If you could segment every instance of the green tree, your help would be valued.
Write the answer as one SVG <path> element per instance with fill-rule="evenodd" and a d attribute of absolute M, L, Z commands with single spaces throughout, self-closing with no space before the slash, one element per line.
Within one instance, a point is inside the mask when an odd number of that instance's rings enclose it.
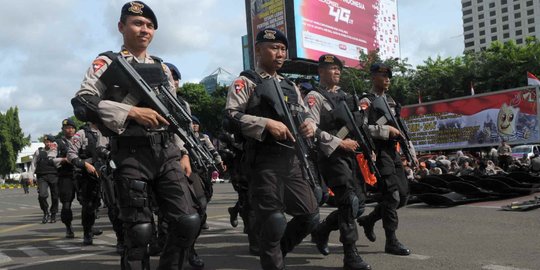
<path fill-rule="evenodd" d="M 20 124 L 17 107 L 13 108 L 10 107 L 5 114 L 0 113 L 0 175 L 6 175 L 15 171 L 16 167 L 16 161 L 18 153 L 26 146 L 30 144 L 30 136 L 25 137 L 20 126 Z"/>

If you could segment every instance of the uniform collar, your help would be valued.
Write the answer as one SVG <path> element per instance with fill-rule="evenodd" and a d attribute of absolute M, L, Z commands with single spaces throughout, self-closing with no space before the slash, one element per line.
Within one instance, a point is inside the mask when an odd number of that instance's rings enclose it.
<path fill-rule="evenodd" d="M 274 76 L 270 75 L 269 73 L 265 71 L 261 68 L 257 67 L 255 70 L 262 78 L 267 79 L 273 77 L 274 77 L 281 81 L 284 77 L 280 75 L 276 72 L 276 75 Z"/>
<path fill-rule="evenodd" d="M 319 85 L 319 86 L 321 90 L 327 91 L 333 93 L 337 93 L 340 89 L 341 91 L 341 87 L 336 85 L 332 88 L 330 88 L 322 84 Z"/>
<path fill-rule="evenodd" d="M 129 62 L 134 61 L 138 63 L 153 63 L 153 59 L 151 58 L 149 54 L 146 54 L 143 60 L 139 59 L 132 54 L 132 53 L 128 51 L 124 45 L 122 45 L 120 52 L 125 59 Z"/>
<path fill-rule="evenodd" d="M 373 87 L 371 91 L 375 96 L 379 97 L 380 96 L 386 96 L 386 93 L 385 95 L 386 92 L 383 92 L 383 94 L 379 95 L 377 91 L 376 91 Z"/>

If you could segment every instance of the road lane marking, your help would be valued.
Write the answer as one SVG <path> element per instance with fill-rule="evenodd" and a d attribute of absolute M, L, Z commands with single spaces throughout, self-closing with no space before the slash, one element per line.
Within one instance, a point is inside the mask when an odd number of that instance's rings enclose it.
<path fill-rule="evenodd" d="M 508 266 L 496 265 L 486 265 L 481 267 L 483 268 L 481 269 L 486 270 L 529 270 L 531 269 L 525 268 L 517 268 Z"/>
<path fill-rule="evenodd" d="M 8 256 L 1 252 L 0 253 L 0 264 L 2 264 L 12 261 L 12 259 Z"/>
<path fill-rule="evenodd" d="M 20 247 L 17 249 L 24 253 L 30 257 L 41 257 L 48 256 L 48 254 L 41 250 L 31 246 L 22 246 L 24 247 Z"/>
<path fill-rule="evenodd" d="M 26 225 L 21 225 L 8 228 L 0 230 L 0 234 L 17 230 L 19 230 L 34 226 L 38 225 L 36 224 L 24 224 Z"/>
<path fill-rule="evenodd" d="M 101 255 L 107 253 L 112 252 L 109 250 L 105 250 L 107 251 L 103 251 L 94 253 L 89 253 L 71 256 L 69 257 L 65 257 L 54 259 L 42 261 L 34 262 L 29 263 L 15 266 L 6 268 L 0 268 L 0 270 L 9 270 L 23 268 L 31 266 L 57 262 L 65 261 L 74 260 L 86 257 Z"/>

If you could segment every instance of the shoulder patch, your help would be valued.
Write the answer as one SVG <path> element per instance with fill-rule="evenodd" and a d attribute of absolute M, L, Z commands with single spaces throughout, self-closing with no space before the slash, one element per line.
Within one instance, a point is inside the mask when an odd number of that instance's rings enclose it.
<path fill-rule="evenodd" d="M 95 59 L 92 64 L 93 70 L 95 74 L 101 67 L 103 67 L 106 63 L 106 61 L 100 58 L 96 59 Z"/>
<path fill-rule="evenodd" d="M 234 81 L 234 86 L 236 93 L 237 94 L 241 92 L 245 86 L 244 80 L 240 79 L 238 79 Z"/>
<path fill-rule="evenodd" d="M 316 101 L 316 100 L 315 96 L 309 96 L 307 100 L 308 106 L 311 108 L 315 105 Z"/>

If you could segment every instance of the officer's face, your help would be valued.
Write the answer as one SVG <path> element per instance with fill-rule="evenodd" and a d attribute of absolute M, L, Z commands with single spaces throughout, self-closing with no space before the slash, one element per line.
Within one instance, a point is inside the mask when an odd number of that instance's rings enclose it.
<path fill-rule="evenodd" d="M 125 24 L 121 22 L 118 23 L 118 30 L 122 33 L 124 41 L 125 46 L 130 49 L 146 49 L 152 41 L 154 34 L 155 29 L 153 24 L 151 20 L 145 17 L 139 16 L 127 16 Z"/>
<path fill-rule="evenodd" d="M 375 89 L 379 90 L 383 90 L 385 91 L 389 89 L 390 83 L 390 79 L 387 73 L 375 73 L 373 74 L 372 75 L 372 81 Z"/>
<path fill-rule="evenodd" d="M 75 129 L 74 127 L 69 125 L 66 125 L 62 127 L 62 130 L 65 137 L 69 138 L 73 137 L 75 133 Z"/>
<path fill-rule="evenodd" d="M 194 132 L 198 132 L 200 127 L 199 124 L 195 123 L 192 123 L 192 125 Z"/>
<path fill-rule="evenodd" d="M 340 67 L 338 65 L 332 64 L 333 65 L 328 65 L 321 67 L 320 66 L 318 70 L 319 74 L 321 83 L 326 86 L 331 87 L 338 85 L 340 81 L 340 77 L 341 71 Z"/>
<path fill-rule="evenodd" d="M 256 45 L 256 53 L 259 65 L 262 68 L 269 73 L 273 73 L 281 68 L 285 60 L 286 56 L 287 48 L 283 43 L 279 42 L 263 42 Z"/>

